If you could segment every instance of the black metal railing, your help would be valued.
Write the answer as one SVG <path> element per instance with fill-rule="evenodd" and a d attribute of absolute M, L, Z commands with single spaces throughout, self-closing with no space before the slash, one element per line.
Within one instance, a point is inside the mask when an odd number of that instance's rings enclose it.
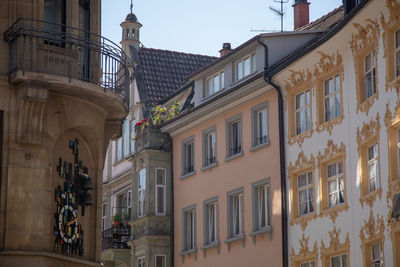
<path fill-rule="evenodd" d="M 127 241 L 130 239 L 131 233 L 131 228 L 129 225 L 123 224 L 121 223 L 120 225 L 116 226 L 112 226 L 112 227 L 102 231 L 102 250 L 111 249 L 111 248 L 126 249 L 130 249 L 130 246 L 127 245 Z"/>
<path fill-rule="evenodd" d="M 216 163 L 216 157 L 214 156 L 215 157 L 206 158 L 205 161 L 205 166 L 208 166 L 213 164 Z"/>
<path fill-rule="evenodd" d="M 65 77 L 77 79 L 102 86 L 106 90 L 110 90 L 124 97 L 127 102 L 129 98 L 129 85 L 133 78 L 134 71 L 132 63 L 129 58 L 118 45 L 107 39 L 101 36 L 81 29 L 39 20 L 24 18 L 19 18 L 3 35 L 4 39 L 10 46 L 9 74 L 17 70 L 22 70 L 23 75 L 27 72 L 35 72 L 59 75 Z"/>
<path fill-rule="evenodd" d="M 241 145 L 237 145 L 233 146 L 230 150 L 230 156 L 243 152 L 242 151 Z"/>
<path fill-rule="evenodd" d="M 265 136 L 256 137 L 256 145 L 264 144 L 265 143 L 269 142 L 269 138 L 268 135 L 263 135 Z"/>
<path fill-rule="evenodd" d="M 191 165 L 184 168 L 184 170 L 185 174 L 188 174 L 193 172 L 194 171 L 194 167 L 195 166 Z"/>

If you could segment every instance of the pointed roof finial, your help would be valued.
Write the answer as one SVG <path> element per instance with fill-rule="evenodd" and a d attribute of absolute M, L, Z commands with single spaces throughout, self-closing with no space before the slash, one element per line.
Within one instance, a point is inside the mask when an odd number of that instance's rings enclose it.
<path fill-rule="evenodd" d="M 130 11 L 131 15 L 133 12 L 132 11 L 133 5 L 132 0 L 131 1 L 130 7 Z"/>

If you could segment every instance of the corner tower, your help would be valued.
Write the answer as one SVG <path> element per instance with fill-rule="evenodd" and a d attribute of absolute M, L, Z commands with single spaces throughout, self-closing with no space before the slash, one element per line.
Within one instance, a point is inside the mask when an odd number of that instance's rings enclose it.
<path fill-rule="evenodd" d="M 139 48 L 140 40 L 140 29 L 142 26 L 142 24 L 138 22 L 136 15 L 132 13 L 132 8 L 133 6 L 131 1 L 130 12 L 126 17 L 125 21 L 123 21 L 120 25 L 122 29 L 122 38 L 120 43 L 122 47 L 122 49 L 126 52 L 128 52 L 128 46 L 131 45 L 138 49 Z"/>

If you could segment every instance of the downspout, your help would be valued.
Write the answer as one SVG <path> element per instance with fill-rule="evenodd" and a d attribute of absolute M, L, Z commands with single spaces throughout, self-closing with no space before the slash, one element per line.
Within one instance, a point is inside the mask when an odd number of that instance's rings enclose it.
<path fill-rule="evenodd" d="M 287 208 L 287 199 L 286 176 L 285 165 L 286 167 L 285 154 L 285 150 L 284 119 L 283 115 L 284 113 L 283 96 L 280 87 L 272 81 L 272 77 L 268 74 L 268 46 L 260 40 L 260 34 L 257 39 L 257 42 L 264 47 L 265 56 L 264 61 L 264 73 L 263 77 L 266 83 L 272 86 L 276 91 L 278 95 L 278 108 L 279 130 L 279 137 L 280 159 L 281 188 L 281 199 L 282 233 L 282 267 L 288 267 L 288 231 Z"/>

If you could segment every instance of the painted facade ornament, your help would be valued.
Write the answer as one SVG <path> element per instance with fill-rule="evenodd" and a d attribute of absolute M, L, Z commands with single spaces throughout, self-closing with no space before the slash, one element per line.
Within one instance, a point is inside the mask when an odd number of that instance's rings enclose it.
<path fill-rule="evenodd" d="M 378 79 L 378 75 L 375 76 L 376 86 L 376 93 L 366 99 L 365 100 L 364 93 L 364 59 L 367 54 L 374 50 L 375 52 L 375 58 L 378 58 L 379 26 L 376 19 L 371 19 L 369 18 L 365 20 L 365 26 L 358 23 L 353 23 L 354 28 L 356 32 L 353 33 L 351 41 L 349 42 L 353 53 L 354 65 L 355 65 L 356 85 L 357 101 L 356 112 L 365 112 L 368 116 L 368 113 L 374 102 L 379 96 Z M 378 73 L 378 67 L 379 66 L 375 65 L 375 73 Z"/>
<path fill-rule="evenodd" d="M 340 242 L 340 229 L 336 229 L 335 225 L 333 229 L 333 230 L 328 232 L 330 237 L 329 246 L 326 246 L 323 240 L 321 240 L 321 245 L 320 249 L 322 264 L 322 266 L 330 266 L 330 258 L 332 255 L 345 254 L 347 255 L 347 259 L 349 262 L 350 254 L 350 244 L 349 233 L 346 233 L 346 235 L 345 239 L 343 243 Z"/>
<path fill-rule="evenodd" d="M 361 241 L 361 247 L 363 256 L 364 266 L 370 265 L 370 261 L 371 256 L 370 255 L 371 245 L 377 243 L 381 244 L 382 251 L 384 251 L 384 244 L 385 236 L 384 238 L 385 224 L 382 216 L 377 215 L 376 221 L 372 211 L 370 209 L 370 215 L 368 221 L 364 221 L 364 225 L 361 228 L 359 237 Z"/>
<path fill-rule="evenodd" d="M 298 254 L 296 254 L 294 249 L 295 248 L 291 247 L 291 265 L 292 267 L 299 266 L 298 264 L 301 262 L 308 261 L 313 261 L 317 262 L 318 252 L 318 246 L 316 240 L 315 242 L 312 250 L 309 249 L 309 245 L 308 244 L 310 237 L 305 237 L 304 232 L 302 236 L 302 239 L 299 240 L 300 249 Z"/>
<path fill-rule="evenodd" d="M 344 117 L 343 102 L 343 81 L 344 77 L 343 64 L 343 59 L 337 50 L 336 54 L 329 55 L 321 51 L 316 51 L 320 56 L 320 58 L 314 66 L 313 74 L 315 78 L 315 84 L 317 100 L 317 121 L 316 130 L 319 134 L 325 130 L 328 131 L 330 136 L 332 135 L 332 131 L 334 126 L 341 123 Z M 325 81 L 336 76 L 339 75 L 340 86 L 340 116 L 325 122 L 324 111 L 324 95 Z"/>
<path fill-rule="evenodd" d="M 377 113 L 376 118 L 374 121 L 371 117 L 371 119 L 369 123 L 367 123 L 363 122 L 363 125 L 361 129 L 361 131 L 359 127 L 357 127 L 357 135 L 356 139 L 357 143 L 359 146 L 364 142 L 376 135 L 379 135 L 379 131 L 381 126 L 380 124 L 380 120 L 379 113 Z"/>
<path fill-rule="evenodd" d="M 309 159 L 305 156 L 302 150 L 298 155 L 298 157 L 294 164 L 291 162 L 289 163 L 288 172 L 288 176 L 290 179 L 291 188 L 296 190 L 291 190 L 290 194 L 290 198 L 292 202 L 291 218 L 290 225 L 299 224 L 303 232 L 308 224 L 308 222 L 316 218 L 315 192 L 315 181 L 314 177 L 315 161 L 315 157 L 311 154 Z M 314 194 L 313 199 L 313 203 L 314 211 L 308 214 L 300 216 L 299 215 L 298 207 L 297 180 L 298 175 L 302 174 L 306 172 L 310 172 L 310 170 L 313 174 L 313 192 Z"/>

